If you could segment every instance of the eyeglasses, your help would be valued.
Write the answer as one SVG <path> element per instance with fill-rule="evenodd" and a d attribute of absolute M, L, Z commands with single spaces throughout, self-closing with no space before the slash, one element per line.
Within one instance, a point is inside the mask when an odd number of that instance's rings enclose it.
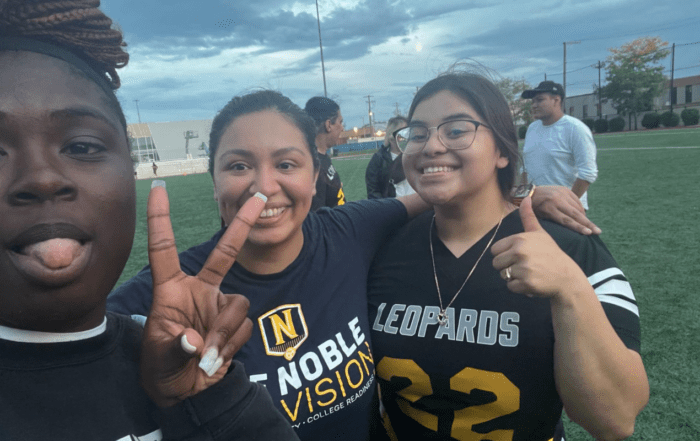
<path fill-rule="evenodd" d="M 410 154 L 417 154 L 422 150 L 430 137 L 430 130 L 436 129 L 439 140 L 445 148 L 452 150 L 456 150 L 469 148 L 474 141 L 477 129 L 481 126 L 491 128 L 486 125 L 477 121 L 464 119 L 466 120 L 454 120 L 445 122 L 435 127 L 426 128 L 428 127 L 418 126 L 408 127 L 395 131 L 393 134 L 399 148 L 403 153 Z"/>

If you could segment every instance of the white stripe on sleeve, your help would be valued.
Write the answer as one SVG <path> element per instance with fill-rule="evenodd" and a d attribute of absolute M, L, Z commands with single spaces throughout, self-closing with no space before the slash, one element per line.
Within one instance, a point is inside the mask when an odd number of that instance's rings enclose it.
<path fill-rule="evenodd" d="M 628 310 L 637 316 L 639 316 L 639 312 L 638 307 L 634 304 L 626 300 L 610 295 L 599 295 L 598 298 L 601 303 L 606 303 L 615 305 Z"/>
<path fill-rule="evenodd" d="M 596 294 L 598 296 L 611 294 L 614 295 L 616 294 L 624 297 L 632 301 L 636 300 L 632 290 L 631 286 L 628 282 L 616 279 L 611 279 L 606 282 L 595 289 Z"/>
<path fill-rule="evenodd" d="M 621 275 L 624 277 L 623 272 L 618 268 L 608 268 L 608 269 L 598 272 L 588 277 L 589 282 L 592 286 L 604 280 L 617 275 Z"/>

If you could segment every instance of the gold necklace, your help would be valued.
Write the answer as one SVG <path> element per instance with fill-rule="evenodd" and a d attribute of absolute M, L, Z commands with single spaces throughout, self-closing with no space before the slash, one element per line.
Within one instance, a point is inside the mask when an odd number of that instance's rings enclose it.
<path fill-rule="evenodd" d="M 440 304 L 440 312 L 438 315 L 438 321 L 440 326 L 444 326 L 447 322 L 446 309 L 450 307 L 462 290 L 473 273 L 485 253 L 489 248 L 493 241 L 502 223 L 503 217 L 500 220 L 491 238 L 474 265 L 463 283 L 452 299 L 446 307 L 443 306 L 439 284 L 436 269 L 432 240 L 432 231 L 435 220 L 435 215 L 433 215 L 431 222 L 429 233 L 429 240 L 431 256 L 435 281 Z"/>

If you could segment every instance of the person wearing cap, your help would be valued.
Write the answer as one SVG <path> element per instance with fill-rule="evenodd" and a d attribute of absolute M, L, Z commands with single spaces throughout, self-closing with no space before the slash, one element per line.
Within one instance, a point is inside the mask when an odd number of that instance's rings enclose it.
<path fill-rule="evenodd" d="M 581 120 L 563 113 L 562 106 L 564 92 L 561 85 L 552 81 L 543 81 L 534 89 L 524 91 L 521 96 L 525 99 L 532 99 L 531 113 L 536 120 L 527 129 L 523 151 L 524 170 L 521 182 L 531 182 L 537 185 L 559 185 L 568 187 L 579 197 L 584 208 L 588 210 L 587 190 L 597 177 L 596 148 L 591 131 Z"/>

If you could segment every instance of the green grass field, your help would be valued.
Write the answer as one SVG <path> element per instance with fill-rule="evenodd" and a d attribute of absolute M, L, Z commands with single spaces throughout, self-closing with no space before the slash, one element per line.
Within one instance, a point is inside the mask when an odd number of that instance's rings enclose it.
<path fill-rule="evenodd" d="M 599 176 L 589 192 L 590 217 L 603 231 L 602 236 L 634 288 L 641 312 L 642 334 L 642 353 L 651 386 L 651 401 L 638 418 L 634 440 L 696 441 L 700 439 L 700 302 L 700 251 L 700 227 L 693 222 L 700 218 L 700 185 L 695 182 L 700 174 L 700 128 L 597 135 Z M 183 250 L 210 237 L 220 227 L 209 174 L 192 176 L 166 178 L 174 228 L 179 250 Z M 138 221 L 134 247 L 120 283 L 136 273 L 147 262 L 146 247 L 145 202 L 151 181 L 139 181 L 137 185 L 138 197 Z M 336 159 L 334 163 L 343 180 L 348 201 L 365 198 L 364 173 L 369 157 L 361 159 Z M 588 440 L 593 439 L 575 424 L 567 423 L 568 440 Z"/>

